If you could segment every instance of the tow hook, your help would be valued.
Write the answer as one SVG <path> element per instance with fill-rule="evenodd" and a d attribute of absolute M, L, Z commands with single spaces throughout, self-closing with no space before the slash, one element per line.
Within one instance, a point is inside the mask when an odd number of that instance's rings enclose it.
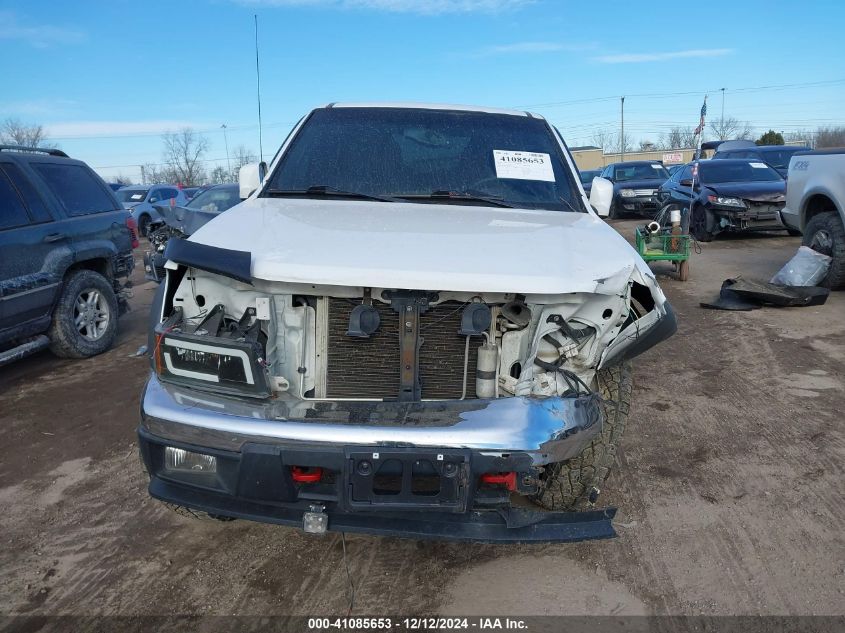
<path fill-rule="evenodd" d="M 314 534 L 326 534 L 328 523 L 328 516 L 325 512 L 325 506 L 321 504 L 310 504 L 308 512 L 303 513 L 303 528 L 304 532 Z"/>

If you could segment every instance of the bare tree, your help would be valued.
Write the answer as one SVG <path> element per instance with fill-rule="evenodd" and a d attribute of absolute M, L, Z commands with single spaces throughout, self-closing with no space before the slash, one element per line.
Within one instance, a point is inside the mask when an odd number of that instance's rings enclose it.
<path fill-rule="evenodd" d="M 169 166 L 150 163 L 141 165 L 142 180 L 142 184 L 171 183 L 175 183 L 179 181 L 179 177 L 176 171 Z"/>
<path fill-rule="evenodd" d="M 209 181 L 214 184 L 220 184 L 227 183 L 231 181 L 232 174 L 228 171 L 226 167 L 222 166 L 216 166 L 210 173 L 209 177 Z"/>
<path fill-rule="evenodd" d="M 630 135 L 626 133 L 624 136 L 621 134 L 616 134 L 615 139 L 613 145 L 613 151 L 616 153 L 620 153 L 624 150 L 627 153 L 633 151 L 634 146 L 632 139 Z"/>
<path fill-rule="evenodd" d="M 243 145 L 239 145 L 234 150 L 234 154 L 231 160 L 233 167 L 235 181 L 237 178 L 238 170 L 244 165 L 257 162 L 258 158 L 256 154 Z"/>
<path fill-rule="evenodd" d="M 822 126 L 817 129 L 815 136 L 815 147 L 820 149 L 834 147 L 845 147 L 845 126 Z"/>
<path fill-rule="evenodd" d="M 639 152 L 648 152 L 653 151 L 659 149 L 657 144 L 651 141 L 646 139 L 639 142 Z"/>
<path fill-rule="evenodd" d="M 748 122 L 742 122 L 733 117 L 715 120 L 710 123 L 710 129 L 716 136 L 718 140 L 752 140 L 753 136 L 753 130 Z"/>
<path fill-rule="evenodd" d="M 234 153 L 230 160 L 232 170 L 225 181 L 226 182 L 238 182 L 240 168 L 247 164 L 259 162 L 256 154 L 243 145 L 239 145 L 234 149 Z"/>
<path fill-rule="evenodd" d="M 10 117 L 5 120 L 0 127 L 0 142 L 7 144 L 24 146 L 29 147 L 53 147 L 45 141 L 47 141 L 47 137 L 46 133 L 41 125 L 31 124 L 25 124 L 20 119 Z"/>
<path fill-rule="evenodd" d="M 195 186 L 203 183 L 205 179 L 205 170 L 203 166 L 203 158 L 208 147 L 208 140 L 203 136 L 197 133 L 191 127 L 185 127 L 174 133 L 165 134 L 162 138 L 164 143 L 164 161 L 166 166 L 175 176 L 175 182 L 180 183 L 185 186 Z"/>
<path fill-rule="evenodd" d="M 660 142 L 660 148 L 666 150 L 688 148 L 692 147 L 696 141 L 693 127 L 688 127 L 677 126 L 672 128 L 669 132 L 662 135 Z"/>
<path fill-rule="evenodd" d="M 621 136 L 619 133 L 615 133 L 604 130 L 600 130 L 593 133 L 591 138 L 594 145 L 602 149 L 604 153 L 620 153 L 622 149 Z M 629 152 L 633 150 L 633 140 L 627 132 L 624 136 L 624 151 Z"/>
<path fill-rule="evenodd" d="M 787 143 L 801 144 L 813 147 L 814 145 L 814 133 L 809 130 L 796 130 L 794 131 L 784 133 L 784 141 Z"/>
<path fill-rule="evenodd" d="M 113 178 L 112 182 L 123 185 L 123 186 L 132 185 L 133 183 L 131 178 L 120 173 Z"/>
<path fill-rule="evenodd" d="M 227 165 L 231 165 L 231 172 L 226 166 L 220 165 L 213 168 L 209 175 L 208 180 L 214 184 L 233 183 L 238 182 L 240 168 L 245 165 L 259 161 L 257 155 L 242 144 L 234 148 L 227 161 Z"/>
<path fill-rule="evenodd" d="M 598 130 L 593 133 L 591 138 L 592 144 L 606 152 L 611 151 L 614 143 L 614 134 L 606 130 Z"/>

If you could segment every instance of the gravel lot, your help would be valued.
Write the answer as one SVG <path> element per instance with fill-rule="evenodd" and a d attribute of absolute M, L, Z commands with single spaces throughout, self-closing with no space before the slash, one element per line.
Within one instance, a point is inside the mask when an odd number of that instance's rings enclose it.
<path fill-rule="evenodd" d="M 714 297 L 723 279 L 737 275 L 767 280 L 794 252 L 801 239 L 777 235 L 716 240 L 692 258 L 690 282 L 676 282 L 667 263 L 653 266 L 680 319 L 677 336 L 636 360 L 634 404 L 619 463 L 598 503 L 619 506 L 616 540 L 564 545 L 524 546 L 461 545 L 354 536 L 347 537 L 348 563 L 356 588 L 353 614 L 820 614 L 845 614 L 843 471 L 843 407 L 845 396 L 845 292 L 834 293 L 825 306 L 732 313 L 701 310 L 698 302 Z M 45 352 L 0 370 L 0 509 L 0 613 L 33 615 L 252 614 L 346 614 L 349 597 L 340 536 L 313 537 L 290 529 L 245 522 L 197 522 L 177 516 L 147 496 L 135 440 L 140 392 L 147 373 L 147 359 L 130 357 L 146 341 L 145 324 L 153 287 L 142 280 L 139 266 L 132 312 L 122 319 L 118 345 L 105 355 L 84 361 L 61 361 Z M 628 237 L 638 222 L 626 220 L 614 224 Z"/>

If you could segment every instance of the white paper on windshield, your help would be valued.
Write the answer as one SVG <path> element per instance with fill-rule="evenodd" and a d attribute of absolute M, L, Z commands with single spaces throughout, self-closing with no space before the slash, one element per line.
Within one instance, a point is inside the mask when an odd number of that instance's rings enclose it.
<path fill-rule="evenodd" d="M 139 200 L 143 199 L 144 195 L 142 194 L 133 194 L 131 197 L 132 200 Z"/>
<path fill-rule="evenodd" d="M 656 170 L 662 170 L 664 166 L 656 164 L 651 164 L 652 168 Z"/>
<path fill-rule="evenodd" d="M 758 162 L 753 162 L 749 163 L 752 168 L 762 169 L 766 169 L 767 167 L 768 166 L 764 163 Z"/>
<path fill-rule="evenodd" d="M 549 153 L 541 153 L 500 150 L 493 150 L 497 179 L 518 179 L 554 182 L 555 180 Z"/>

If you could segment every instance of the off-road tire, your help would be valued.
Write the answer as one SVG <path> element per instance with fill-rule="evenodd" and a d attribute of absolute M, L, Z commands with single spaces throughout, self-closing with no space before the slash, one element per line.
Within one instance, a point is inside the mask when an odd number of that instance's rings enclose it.
<path fill-rule="evenodd" d="M 625 362 L 597 372 L 597 380 L 600 393 L 605 400 L 603 406 L 605 418 L 601 431 L 580 455 L 567 461 L 548 465 L 540 477 L 540 488 L 533 501 L 546 509 L 556 511 L 581 509 L 590 505 L 594 500 L 594 496 L 609 474 L 616 460 L 616 452 L 627 424 L 632 388 L 632 373 L 630 361 Z"/>
<path fill-rule="evenodd" d="M 839 214 L 835 211 L 830 211 L 817 214 L 807 223 L 804 233 L 802 244 L 832 257 L 828 273 L 819 285 L 832 289 L 845 287 L 845 227 Z M 831 242 L 829 248 L 819 248 L 813 243 L 818 232 L 824 232 L 828 235 Z"/>
<path fill-rule="evenodd" d="M 614 199 L 610 206 L 607 218 L 610 219 L 617 219 L 621 218 L 621 213 L 619 209 L 619 205 L 617 203 L 615 199 Z"/>
<path fill-rule="evenodd" d="M 149 237 L 150 228 L 151 222 L 151 216 L 145 213 L 139 217 L 138 224 L 138 230 L 141 236 L 145 237 Z"/>
<path fill-rule="evenodd" d="M 118 301 L 110 281 L 100 274 L 92 270 L 82 269 L 69 272 L 64 281 L 62 292 L 53 312 L 51 325 L 48 331 L 50 342 L 50 350 L 57 356 L 65 358 L 86 358 L 102 353 L 111 347 L 117 334 L 118 322 Z M 96 289 L 108 305 L 109 320 L 106 330 L 97 340 L 90 340 L 81 335 L 74 322 L 74 308 L 77 297 L 87 289 Z"/>

